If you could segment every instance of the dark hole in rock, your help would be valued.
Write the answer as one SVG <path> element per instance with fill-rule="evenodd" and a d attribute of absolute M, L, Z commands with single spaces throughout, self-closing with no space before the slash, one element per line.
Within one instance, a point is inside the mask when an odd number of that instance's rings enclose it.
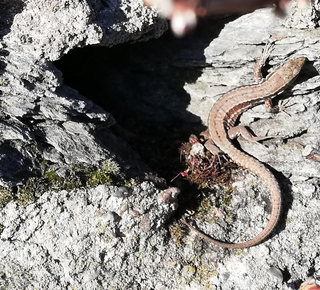
<path fill-rule="evenodd" d="M 198 134 L 205 129 L 200 118 L 187 110 L 190 100 L 190 96 L 184 88 L 185 83 L 195 83 L 206 65 L 204 50 L 219 33 L 225 23 L 231 20 L 226 18 L 219 22 L 214 19 L 208 19 L 200 23 L 196 31 L 184 38 L 180 39 L 173 37 L 169 32 L 157 39 L 142 43 L 116 45 L 112 48 L 100 47 L 88 47 L 74 50 L 55 63 L 56 67 L 62 71 L 65 84 L 75 89 L 113 115 L 118 125 L 118 134 L 129 143 L 149 167 L 170 182 L 180 171 L 184 169 L 180 161 L 179 148 L 183 142 L 187 142 L 191 133 Z M 181 179 L 177 178 L 173 185 L 181 187 Z"/>
<path fill-rule="evenodd" d="M 206 20 L 193 34 L 181 39 L 175 38 L 169 33 L 158 39 L 142 43 L 117 45 L 111 48 L 99 47 L 90 47 L 74 50 L 54 64 L 62 71 L 65 84 L 77 90 L 112 114 L 120 127 L 120 134 L 139 154 L 144 161 L 155 171 L 169 181 L 180 171 L 179 148 L 182 142 L 187 142 L 190 134 L 199 132 L 204 129 L 200 118 L 187 111 L 191 96 L 184 89 L 185 83 L 194 83 L 200 75 L 205 64 L 204 50 L 219 32 L 222 26 L 213 25 L 213 20 Z M 207 29 L 211 25 L 213 29 Z"/>

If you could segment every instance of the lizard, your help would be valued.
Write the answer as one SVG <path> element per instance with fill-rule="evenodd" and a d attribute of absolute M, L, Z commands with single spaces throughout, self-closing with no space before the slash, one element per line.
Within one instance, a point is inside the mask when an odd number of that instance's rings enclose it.
<path fill-rule="evenodd" d="M 254 85 L 237 88 L 228 92 L 220 97 L 213 106 L 209 114 L 208 129 L 210 139 L 206 142 L 213 142 L 219 149 L 230 157 L 239 166 L 247 169 L 259 177 L 267 186 L 271 194 L 271 200 L 272 208 L 270 217 L 268 223 L 260 233 L 251 239 L 247 241 L 235 244 L 216 240 L 210 237 L 189 224 L 186 220 L 181 221 L 192 230 L 196 232 L 204 239 L 221 247 L 235 249 L 247 248 L 261 243 L 273 230 L 277 223 L 281 212 L 281 192 L 278 182 L 275 177 L 267 167 L 259 161 L 236 148 L 232 143 L 232 139 L 241 135 L 250 141 L 259 141 L 265 139 L 264 137 L 253 137 L 249 132 L 245 131 L 245 127 L 238 126 L 234 126 L 238 118 L 244 111 L 265 101 L 267 105 L 273 97 L 284 91 L 289 84 L 291 84 L 298 75 L 307 58 L 301 57 L 295 59 L 289 60 L 279 67 L 258 84 Z"/>

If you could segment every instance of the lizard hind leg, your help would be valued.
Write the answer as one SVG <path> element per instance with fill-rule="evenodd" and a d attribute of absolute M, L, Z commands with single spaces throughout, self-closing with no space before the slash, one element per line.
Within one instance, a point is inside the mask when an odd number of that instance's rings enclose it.
<path fill-rule="evenodd" d="M 278 105 L 276 106 L 274 106 L 272 102 L 272 98 L 270 97 L 271 98 L 266 98 L 264 99 L 265 103 L 265 107 L 267 112 L 270 113 L 276 113 L 283 112 L 290 116 L 292 116 L 287 112 L 287 108 L 288 108 L 294 105 L 295 104 L 287 105 L 289 101 L 288 100 L 284 102 L 282 101 L 284 100 L 280 100 Z"/>
<path fill-rule="evenodd" d="M 208 139 L 205 143 L 204 145 L 206 149 L 210 151 L 213 155 L 217 155 L 217 156 L 222 153 L 223 153 L 214 143 L 211 139 Z"/>
<path fill-rule="evenodd" d="M 264 66 L 265 66 L 266 62 L 270 55 L 272 50 L 273 50 L 274 45 L 272 41 L 268 41 L 270 42 L 267 42 L 263 50 L 260 60 L 255 63 L 254 68 L 254 76 L 257 82 L 260 83 L 264 80 L 264 78 L 261 71 Z"/>
<path fill-rule="evenodd" d="M 257 137 L 252 135 L 245 126 L 236 126 L 231 128 L 228 131 L 228 136 L 230 139 L 234 139 L 240 136 L 241 136 L 246 140 L 253 143 L 257 143 L 264 140 L 275 138 L 274 136 L 261 136 Z"/>

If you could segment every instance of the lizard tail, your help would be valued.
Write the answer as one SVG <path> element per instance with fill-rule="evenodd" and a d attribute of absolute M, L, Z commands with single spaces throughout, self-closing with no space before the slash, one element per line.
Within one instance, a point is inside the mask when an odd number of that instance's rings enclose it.
<path fill-rule="evenodd" d="M 213 243 L 218 246 L 226 248 L 237 249 L 245 248 L 253 246 L 263 241 L 272 231 L 276 225 L 278 221 L 280 215 L 281 207 L 281 192 L 278 183 L 276 179 L 269 169 L 257 160 L 234 148 L 233 152 L 228 152 L 230 157 L 237 160 L 237 164 L 241 166 L 246 168 L 250 167 L 250 171 L 257 175 L 267 186 L 270 191 L 271 195 L 271 199 L 272 209 L 270 218 L 267 224 L 263 230 L 256 236 L 249 240 L 245 242 L 233 244 L 216 240 L 208 236 L 192 226 L 188 222 L 184 220 L 182 222 L 194 231 L 195 231 L 203 238 L 208 241 Z M 236 153 L 236 158 L 233 158 L 232 153 Z"/>

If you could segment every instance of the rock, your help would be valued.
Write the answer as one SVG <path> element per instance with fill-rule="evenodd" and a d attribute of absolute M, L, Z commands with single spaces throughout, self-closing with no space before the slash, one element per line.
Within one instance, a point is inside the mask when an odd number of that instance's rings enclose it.
<path fill-rule="evenodd" d="M 17 1 L 2 1 L 0 8 L 0 83 L 1 87 L 0 142 L 1 205 L 0 216 L 0 288 L 15 289 L 58 289 L 67 287 L 93 289 L 179 289 L 297 289 L 310 274 L 319 280 L 319 201 L 319 163 L 305 158 L 302 152 L 305 147 L 319 148 L 319 121 L 317 117 L 319 81 L 318 30 L 313 28 L 317 22 L 316 3 L 307 14 L 292 13 L 290 18 L 277 23 L 270 9 L 258 10 L 250 14 L 203 20 L 194 34 L 178 40 L 169 36 L 145 43 L 117 46 L 111 49 L 85 48 L 83 53 L 70 51 L 77 47 L 96 46 L 110 47 L 123 42 L 144 41 L 161 35 L 167 28 L 165 21 L 158 18 L 155 11 L 147 9 L 138 1 Z M 172 159 L 166 148 L 158 151 L 158 139 L 164 135 L 179 160 L 178 147 L 192 133 L 199 133 L 204 128 L 210 108 L 219 95 L 233 88 L 254 83 L 252 69 L 270 35 L 276 42 L 269 61 L 271 68 L 281 64 L 289 57 L 305 56 L 309 59 L 296 82 L 281 95 L 290 102 L 285 112 L 276 115 L 265 113 L 261 105 L 244 113 L 239 122 L 250 126 L 257 135 L 282 136 L 257 144 L 248 144 L 239 139 L 241 148 L 268 164 L 276 171 L 283 193 L 283 211 L 279 224 L 271 236 L 260 245 L 239 251 L 221 249 L 188 232 L 176 219 L 169 219 L 177 212 L 178 202 L 186 198 L 184 190 L 166 186 L 125 142 L 110 129 L 116 119 L 122 127 L 122 134 L 141 145 L 139 154 L 154 152 L 160 155 L 159 159 L 145 158 L 158 171 L 168 167 L 167 158 Z M 215 188 L 215 194 L 208 195 L 206 217 L 217 202 L 224 202 L 215 223 L 196 220 L 197 225 L 207 233 L 231 241 L 244 239 L 261 230 L 267 219 L 270 200 L 268 190 L 251 173 L 238 169 L 233 171 L 234 186 L 231 201 L 225 199 L 225 188 Z M 67 60 L 58 61 L 68 52 L 74 66 L 70 69 L 75 85 L 71 89 Z M 108 113 L 103 99 L 113 102 L 118 109 Z M 136 177 L 152 179 L 162 190 L 149 181 L 139 182 Z M 145 129 L 138 136 L 132 128 Z M 150 139 L 146 135 L 147 129 L 154 132 Z M 99 96 L 99 106 L 93 101 L 95 96 Z M 118 51 L 118 60 L 112 53 Z"/>
<path fill-rule="evenodd" d="M 113 196 L 114 187 L 100 186 L 94 188 L 69 191 L 47 192 L 40 197 L 35 203 L 23 208 L 19 207 L 13 202 L 8 204 L 0 213 L 1 237 L 0 287 L 12 289 L 17 287 L 26 289 L 35 287 L 51 289 L 60 288 L 64 285 L 81 289 L 85 288 L 92 289 L 101 287 L 107 290 L 121 284 L 133 283 L 133 287 L 138 288 L 145 276 L 161 268 L 162 262 L 158 251 L 159 247 L 165 249 L 165 235 L 157 234 L 167 219 L 175 210 L 177 206 L 176 200 L 170 204 L 158 203 L 156 197 L 161 192 L 149 183 L 144 183 L 135 187 L 131 196 L 121 198 Z M 139 274 L 136 266 L 142 262 L 150 265 L 138 279 L 133 278 L 132 273 Z M 157 277 L 155 277 L 149 283 L 156 284 Z M 140 224 L 144 224 L 143 230 Z M 123 271 L 124 267 L 128 270 Z"/>
<path fill-rule="evenodd" d="M 281 270 L 275 267 L 270 267 L 268 271 L 269 274 L 279 280 L 280 284 L 283 280 L 283 275 Z"/>
<path fill-rule="evenodd" d="M 13 1 L 5 1 L 1 6 L 1 54 L 1 71 L 0 75 L 1 95 L 1 124 L 2 130 L 1 141 L 3 148 L 0 159 L 1 168 L 0 177 L 0 186 L 8 187 L 20 184 L 28 177 L 49 169 L 43 166 L 44 161 L 58 168 L 73 164 L 98 165 L 104 160 L 117 157 L 122 166 L 128 168 L 140 167 L 144 169 L 134 169 L 133 175 L 142 175 L 148 170 L 137 157 L 133 157 L 133 163 L 129 165 L 127 156 L 130 150 L 107 129 L 115 122 L 109 114 L 76 91 L 62 84 L 62 74 L 53 66 L 51 61 L 58 59 L 73 48 L 96 44 L 110 46 L 127 41 L 140 41 L 160 36 L 166 28 L 166 23 L 157 17 L 156 13 L 136 1 L 76 1 L 39 1 L 35 2 Z M 97 131 L 100 135 L 97 141 Z M 136 155 L 131 151 L 130 156 Z"/>

